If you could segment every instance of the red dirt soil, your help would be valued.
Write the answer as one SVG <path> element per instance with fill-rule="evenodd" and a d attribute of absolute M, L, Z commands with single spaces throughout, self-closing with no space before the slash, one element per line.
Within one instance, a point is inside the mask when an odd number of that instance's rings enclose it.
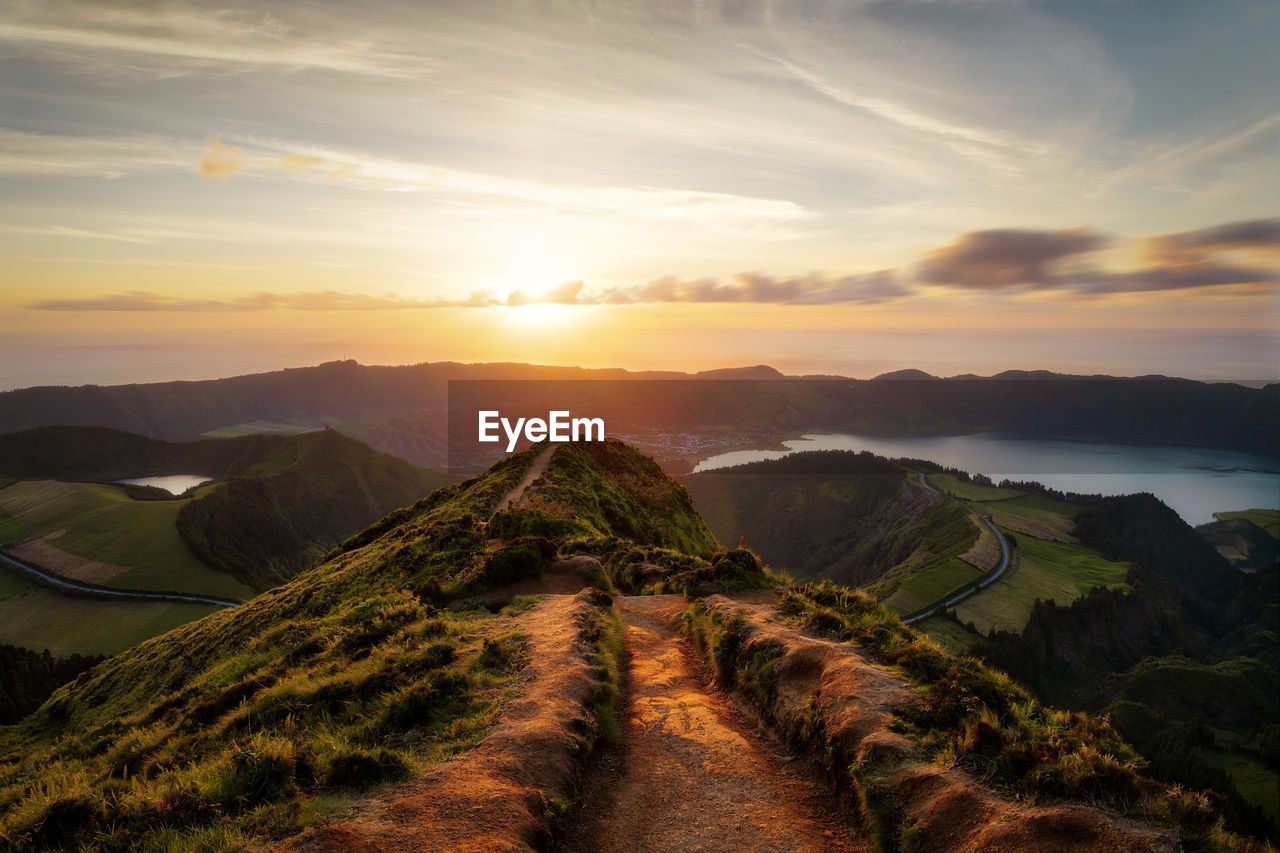
<path fill-rule="evenodd" d="M 707 673 L 679 632 L 679 614 L 688 603 L 680 596 L 634 596 L 615 599 L 625 623 L 626 665 L 622 744 L 604 755 L 588 774 L 579 821 L 561 848 L 568 853 L 683 853 L 687 851 L 768 851 L 798 853 L 865 850 L 832 815 L 832 803 L 823 793 L 799 778 L 709 682 Z"/>
<path fill-rule="evenodd" d="M 782 650 L 772 669 L 777 694 L 767 706 L 756 705 L 763 719 L 783 735 L 810 724 L 811 701 L 822 730 L 834 750 L 832 761 L 839 768 L 859 761 L 886 768 L 878 780 L 909 820 L 921 828 L 920 853 L 948 851 L 989 851 L 993 853 L 1095 851 L 1110 853 L 1169 853 L 1180 848 L 1172 835 L 1136 821 L 1108 817 L 1098 810 L 1082 806 L 1029 806 L 1014 802 L 983 787 L 960 768 L 925 764 L 916 759 L 914 745 L 890 729 L 894 711 L 919 700 L 898 676 L 874 664 L 862 651 L 851 645 L 813 637 L 778 622 L 774 608 L 736 602 L 722 596 L 710 596 L 705 604 L 727 620 L 738 616 L 748 623 L 741 655 L 748 659 L 759 650 L 770 647 Z"/>

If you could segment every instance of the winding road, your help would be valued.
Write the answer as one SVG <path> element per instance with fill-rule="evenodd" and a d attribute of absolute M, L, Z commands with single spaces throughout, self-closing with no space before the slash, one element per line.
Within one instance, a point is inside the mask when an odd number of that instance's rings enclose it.
<path fill-rule="evenodd" d="M 988 517 L 979 514 L 952 495 L 943 495 L 958 503 L 975 516 L 990 529 L 998 541 L 1001 551 L 1000 563 L 994 570 L 979 580 L 976 584 L 970 585 L 944 599 L 935 602 L 922 609 L 902 618 L 905 623 L 912 624 L 954 605 L 975 594 L 997 580 L 1007 569 L 1010 559 L 1010 553 L 1007 541 Z M 922 472 L 916 471 L 920 486 L 939 494 L 944 494 L 927 483 Z"/>
<path fill-rule="evenodd" d="M 77 582 L 53 573 L 14 557 L 0 549 L 0 562 L 37 582 L 64 590 L 135 601 L 160 601 L 207 604 L 223 607 L 235 607 L 243 602 L 228 599 L 175 592 L 163 592 L 113 588 Z"/>

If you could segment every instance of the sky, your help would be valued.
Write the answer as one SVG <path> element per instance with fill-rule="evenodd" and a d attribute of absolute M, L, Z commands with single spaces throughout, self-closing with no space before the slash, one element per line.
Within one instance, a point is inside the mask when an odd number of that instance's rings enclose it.
<path fill-rule="evenodd" d="M 350 357 L 368 363 L 507 361 L 693 370 L 767 362 L 787 372 L 864 376 L 912 366 L 942 375 L 1016 368 L 1244 380 L 1277 379 L 1280 342 L 1280 5 L 1268 0 L 871 0 L 323 3 L 9 2 L 0 7 L 0 387 L 208 378 Z"/>

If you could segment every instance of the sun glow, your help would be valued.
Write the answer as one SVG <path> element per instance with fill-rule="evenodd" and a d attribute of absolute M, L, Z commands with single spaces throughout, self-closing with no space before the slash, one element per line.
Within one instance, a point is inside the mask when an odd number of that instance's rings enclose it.
<path fill-rule="evenodd" d="M 562 329 L 576 325 L 584 311 L 590 310 L 582 306 L 578 306 L 543 302 L 536 302 L 517 306 L 506 306 L 496 309 L 503 324 L 526 331 L 534 332 L 540 329 Z"/>

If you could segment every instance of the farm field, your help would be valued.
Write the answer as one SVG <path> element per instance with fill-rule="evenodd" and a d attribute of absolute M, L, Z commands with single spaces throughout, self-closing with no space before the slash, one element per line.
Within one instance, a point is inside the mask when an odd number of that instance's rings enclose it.
<path fill-rule="evenodd" d="M 1094 587 L 1128 589 L 1125 579 L 1129 568 L 1127 563 L 1110 561 L 1082 545 L 1044 540 L 1017 534 L 1017 547 L 1011 569 L 992 585 L 955 606 L 955 610 L 962 623 L 972 622 L 983 635 L 994 629 L 1018 632 L 1024 627 L 1036 600 L 1052 600 L 1059 605 L 1066 605 Z"/>
<path fill-rule="evenodd" d="M 6 571 L 0 573 L 0 643 L 21 646 L 38 652 L 47 649 L 54 655 L 63 656 L 72 654 L 111 655 L 187 622 L 203 617 L 221 608 L 209 605 L 162 602 L 113 601 L 69 596 L 30 583 Z"/>
<path fill-rule="evenodd" d="M 27 533 L 41 538 L 58 550 L 93 561 L 127 567 L 126 571 L 113 575 L 104 583 L 114 587 L 186 592 L 244 600 L 254 595 L 252 590 L 229 575 L 206 566 L 193 555 L 174 526 L 179 510 L 187 501 L 138 501 L 130 499 L 121 487 L 104 484 L 49 481 L 20 481 L 0 490 L 0 508 L 22 524 Z M 6 522 L 0 516 L 0 529 L 5 529 Z"/>
<path fill-rule="evenodd" d="M 982 577 L 986 572 L 975 567 L 957 557 L 909 577 L 900 583 L 897 590 L 882 602 L 898 613 L 911 613 Z"/>
<path fill-rule="evenodd" d="M 938 490 L 967 501 L 984 501 L 999 500 L 1015 497 L 1024 493 L 1018 491 L 962 481 L 951 474 L 939 474 L 926 475 L 926 482 Z"/>
<path fill-rule="evenodd" d="M 1039 494 L 1022 494 L 1009 490 L 1001 490 L 1010 495 L 1007 499 L 984 501 L 967 501 L 968 505 L 981 514 L 990 514 L 995 524 L 1021 534 L 1025 533 L 1039 538 L 1068 542 L 1077 541 L 1070 535 L 1081 507 L 1057 501 Z"/>

